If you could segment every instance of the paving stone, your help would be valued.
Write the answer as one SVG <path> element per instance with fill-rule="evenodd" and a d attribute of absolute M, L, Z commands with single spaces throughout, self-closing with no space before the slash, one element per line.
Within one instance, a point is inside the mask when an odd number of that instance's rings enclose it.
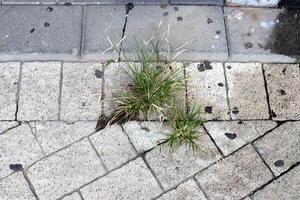
<path fill-rule="evenodd" d="M 18 120 L 58 120 L 58 112 L 59 86 L 60 76 L 61 64 L 57 62 L 27 62 L 23 63 L 22 67 L 21 88 L 19 98 Z"/>
<path fill-rule="evenodd" d="M 233 119 L 265 119 L 269 118 L 268 107 L 264 82 L 261 65 L 257 63 L 225 63 L 229 91 L 228 92 L 229 101 L 231 109 L 231 115 Z"/>
<path fill-rule="evenodd" d="M 99 153 L 101 158 L 108 169 L 111 170 L 119 166 L 125 162 L 135 157 L 136 153 L 133 147 L 130 143 L 127 137 L 124 133 L 122 129 L 119 125 L 112 125 L 102 130 L 90 137 L 91 140 L 95 147 Z"/>
<path fill-rule="evenodd" d="M 299 177 L 300 171 L 300 165 L 282 176 L 265 187 L 261 190 L 260 189 L 257 193 L 256 192 L 252 198 L 255 200 L 262 200 L 260 199 L 269 200 L 296 200 L 300 199 L 300 195 L 299 191 L 300 185 L 300 175 Z"/>
<path fill-rule="evenodd" d="M 75 193 L 73 193 L 70 195 L 62 199 L 63 200 L 82 200 L 80 196 L 76 191 Z"/>
<path fill-rule="evenodd" d="M 51 58 L 55 59 L 60 58 L 76 58 L 79 52 L 81 29 L 81 8 L 78 6 L 67 7 L 57 6 L 20 6 L 13 5 L 15 6 L 4 6 L 0 7 L 0 15 L 2 16 L 0 26 L 1 31 L 0 36 L 0 43 L 2 44 L 0 50 L 0 59 L 18 59 L 22 58 L 39 59 Z"/>
<path fill-rule="evenodd" d="M 84 199 L 94 200 L 103 199 L 137 199 L 142 200 L 147 199 L 151 199 L 158 195 L 162 192 L 157 183 L 155 179 L 141 158 L 139 158 L 116 170 L 81 189 Z"/>
<path fill-rule="evenodd" d="M 117 6 L 87 6 L 86 10 L 85 19 L 86 24 L 85 25 L 83 52 L 84 56 L 89 59 L 93 58 L 100 59 L 118 59 L 118 51 L 120 47 L 115 46 L 119 43 L 122 37 L 122 31 L 125 21 L 125 15 L 126 13 L 125 6 Z M 109 49 L 111 46 L 110 42 L 114 43 L 114 48 Z"/>
<path fill-rule="evenodd" d="M 184 146 L 179 147 L 174 154 L 170 151 L 169 147 L 163 146 L 160 148 L 158 147 L 146 154 L 146 159 L 163 186 L 167 190 L 175 186 L 185 179 L 203 169 L 218 159 L 219 155 L 216 148 L 209 138 L 207 134 L 204 134 L 200 136 L 198 143 L 203 150 L 204 151 L 194 152 Z"/>
<path fill-rule="evenodd" d="M 44 0 L 2 0 L 2 4 L 39 4 Z"/>
<path fill-rule="evenodd" d="M 18 85 L 19 74 L 20 64 L 16 62 L 10 62 L 8 63 L 0 63 L 0 92 L 1 90 L 0 99 L 0 119 L 3 120 L 14 120 L 15 118 L 16 106 L 17 83 Z"/>
<path fill-rule="evenodd" d="M 226 95 L 225 80 L 223 67 L 222 63 L 210 63 L 206 61 L 203 63 L 194 63 L 186 68 L 187 80 L 188 100 L 193 104 L 199 105 L 203 107 L 203 114 L 202 116 L 206 119 L 229 119 L 228 112 L 227 100 Z"/>
<path fill-rule="evenodd" d="M 206 199 L 202 191 L 201 191 L 193 180 L 190 180 L 186 182 L 181 184 L 174 190 L 172 190 L 166 193 L 159 198 L 157 199 L 160 200 L 171 200 L 169 199 L 176 200 L 206 200 Z"/>
<path fill-rule="evenodd" d="M 101 63 L 64 63 L 63 68 L 62 98 L 61 105 L 61 118 L 66 121 L 89 120 L 97 120 L 98 115 L 101 113 L 101 102 L 99 101 L 101 96 L 103 72 Z"/>
<path fill-rule="evenodd" d="M 187 49 L 177 57 L 177 60 L 199 60 L 203 59 L 218 60 L 227 60 L 227 47 L 224 23 L 222 10 L 220 7 L 208 6 L 204 6 L 200 7 L 194 6 L 162 7 L 154 6 L 150 7 L 136 6 L 129 14 L 128 24 L 127 22 L 124 44 L 123 43 L 124 51 L 129 55 L 128 57 L 136 52 L 136 40 L 139 42 L 144 44 L 146 50 L 151 50 L 149 41 L 161 38 L 165 39 L 166 37 L 172 46 L 171 53 L 171 57 L 174 56 L 174 50 L 185 44 L 187 44 L 179 50 Z M 162 45 L 162 57 L 166 57 L 167 52 L 167 45 Z M 149 16 L 146 18 L 141 18 L 141 16 Z M 185 31 L 189 29 L 189 33 Z"/>
<path fill-rule="evenodd" d="M 60 2 L 71 2 L 74 4 L 92 4 L 109 5 L 125 5 L 128 3 L 132 3 L 135 5 L 158 5 L 162 4 L 164 5 L 169 3 L 168 0 L 70 0 L 72 1 L 64 0 L 60 0 Z M 51 0 L 54 1 L 56 0 Z"/>
<path fill-rule="evenodd" d="M 205 123 L 205 127 L 208 132 L 214 140 L 225 156 L 236 150 L 246 144 L 252 141 L 265 133 L 269 130 L 276 127 L 277 123 L 273 121 L 225 121 L 223 122 L 211 122 Z"/>
<path fill-rule="evenodd" d="M 276 7 L 278 5 L 279 1 L 280 0 L 259 0 L 261 1 L 253 0 L 226 0 L 226 5 L 233 6 L 251 6 L 268 7 Z"/>
<path fill-rule="evenodd" d="M 300 119 L 300 69 L 298 65 L 286 65 L 282 64 L 276 65 L 268 64 L 270 65 L 264 65 L 266 79 L 267 81 L 267 86 L 269 95 L 269 99 L 272 112 L 272 118 L 278 120 L 287 120 L 291 119 L 298 120 Z"/>
<path fill-rule="evenodd" d="M 250 145 L 246 145 L 243 149 L 228 157 L 223 161 L 221 161 L 198 174 L 196 177 L 200 184 L 202 189 L 206 192 L 207 196 L 211 199 L 219 200 L 224 199 L 241 199 L 255 189 L 272 179 L 272 175 L 268 169 L 264 164 L 258 155 Z"/>
<path fill-rule="evenodd" d="M 35 198 L 30 190 L 28 185 L 22 174 L 23 173 L 16 173 L 12 175 L 5 179 L 0 181 L 0 189 L 1 187 L 0 198 L 2 200 L 35 200 Z"/>
<path fill-rule="evenodd" d="M 257 148 L 259 152 L 266 162 L 271 168 L 275 175 L 278 175 L 285 171 L 290 167 L 300 161 L 300 150 L 299 146 L 300 138 L 300 122 L 288 122 L 282 125 L 266 135 L 254 143 Z"/>
<path fill-rule="evenodd" d="M 37 194 L 41 200 L 49 200 L 56 199 L 67 193 L 68 193 L 104 174 L 105 172 L 100 160 L 91 146 L 87 139 L 86 139 L 74 144 L 70 147 L 40 161 L 28 169 L 28 176 L 35 188 Z"/>
<path fill-rule="evenodd" d="M 276 39 L 276 35 L 273 35 L 273 31 L 275 34 L 277 24 L 281 25 L 287 22 L 281 21 L 276 18 L 284 11 L 280 9 L 245 8 L 234 8 L 226 7 L 225 12 L 226 20 L 228 25 L 227 27 L 229 40 L 231 60 L 238 61 L 247 61 L 274 62 L 291 62 L 295 60 L 288 56 L 276 54 L 277 50 L 272 48 L 273 39 L 277 40 Z"/>
<path fill-rule="evenodd" d="M 0 179 L 12 173 L 14 171 L 10 169 L 10 164 L 20 164 L 24 167 L 26 167 L 43 156 L 43 153 L 38 144 L 32 133 L 28 124 L 23 124 L 18 127 L 8 131 L 4 134 L 0 135 L 0 139 L 1 143 L 0 150 L 1 154 L 0 159 Z"/>
<path fill-rule="evenodd" d="M 124 130 L 139 153 L 143 152 L 155 147 L 160 143 L 166 138 L 166 134 L 170 133 L 172 130 L 168 127 L 165 125 L 163 125 L 159 122 L 144 121 L 144 122 L 133 121 L 125 123 L 124 126 Z"/>
<path fill-rule="evenodd" d="M 12 128 L 13 128 L 19 125 L 19 122 L 13 121 L 1 121 L 0 124 L 0 135 Z"/>
<path fill-rule="evenodd" d="M 224 1 L 222 0 L 170 0 L 171 5 L 177 5 L 175 4 L 183 5 L 187 4 L 188 5 L 223 5 L 224 3 Z"/>
<path fill-rule="evenodd" d="M 55 121 L 57 122 L 41 122 L 31 123 L 31 125 L 35 131 L 36 136 L 39 143 L 43 149 L 46 154 L 49 154 L 62 148 L 78 140 L 83 137 L 88 135 L 94 132 L 94 130 L 96 122 L 76 122 L 72 124 L 67 124 L 63 122 Z"/>

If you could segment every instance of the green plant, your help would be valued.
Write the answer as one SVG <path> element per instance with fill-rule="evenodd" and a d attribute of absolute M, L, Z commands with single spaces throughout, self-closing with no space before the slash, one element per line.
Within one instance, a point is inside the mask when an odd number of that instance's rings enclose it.
<path fill-rule="evenodd" d="M 168 145 L 171 149 L 173 149 L 181 145 L 185 145 L 190 149 L 194 151 L 199 149 L 200 148 L 196 141 L 199 137 L 201 133 L 201 131 L 199 131 L 199 126 L 200 126 L 206 121 L 202 119 L 201 118 L 201 113 L 202 115 L 201 109 L 195 106 L 194 106 L 186 112 L 182 109 L 177 107 L 178 106 L 174 106 L 170 111 L 169 115 L 169 119 L 167 121 L 168 125 L 172 128 L 173 131 L 169 134 L 168 134 L 166 140 L 165 138 L 164 143 Z"/>
<path fill-rule="evenodd" d="M 126 56 L 124 54 L 127 68 L 127 72 L 131 80 L 130 87 L 125 91 L 120 92 L 114 100 L 117 105 L 115 110 L 112 113 L 110 117 L 110 123 L 115 123 L 123 119 L 127 119 L 127 120 L 142 114 L 146 120 L 148 117 L 149 113 L 154 113 L 163 118 L 168 107 L 174 104 L 177 92 L 184 90 L 184 79 L 182 69 L 175 69 L 172 67 L 172 63 L 164 62 L 160 61 L 160 54 L 158 46 L 158 42 L 157 44 L 152 44 L 152 49 L 150 52 L 146 52 L 137 44 L 138 53 L 137 51 L 138 64 L 130 63 Z"/>

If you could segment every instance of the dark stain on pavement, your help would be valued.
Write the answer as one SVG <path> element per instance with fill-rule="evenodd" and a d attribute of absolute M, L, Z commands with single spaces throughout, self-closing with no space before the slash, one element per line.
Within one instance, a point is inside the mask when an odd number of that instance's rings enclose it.
<path fill-rule="evenodd" d="M 98 78 L 102 78 L 103 76 L 103 71 L 99 70 L 96 69 L 95 72 L 95 76 Z"/>
<path fill-rule="evenodd" d="M 274 164 L 276 167 L 280 167 L 284 166 L 284 161 L 282 160 L 278 160 L 274 162 Z"/>
<path fill-rule="evenodd" d="M 10 163 L 9 168 L 15 172 L 20 171 L 22 171 L 23 167 L 22 164 L 11 164 Z"/>
<path fill-rule="evenodd" d="M 226 137 L 232 140 L 236 138 L 238 136 L 234 133 L 230 133 L 226 132 L 225 135 Z"/>

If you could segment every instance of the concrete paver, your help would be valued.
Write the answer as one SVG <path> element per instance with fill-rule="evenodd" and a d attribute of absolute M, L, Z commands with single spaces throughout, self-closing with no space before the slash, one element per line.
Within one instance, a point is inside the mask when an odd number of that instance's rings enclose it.
<path fill-rule="evenodd" d="M 261 160 L 259 156 L 250 145 L 246 146 L 246 147 L 216 164 L 203 171 L 199 174 L 196 177 L 200 184 L 202 189 L 204 190 L 209 198 L 217 200 L 220 199 L 240 199 L 242 198 L 255 189 L 272 179 L 272 175 L 268 169 Z"/>
<path fill-rule="evenodd" d="M 56 199 L 60 197 L 69 192 L 70 192 L 104 174 L 105 172 L 100 160 L 97 156 L 96 153 L 86 138 L 83 140 L 74 144 L 68 148 L 61 151 L 42 160 L 38 162 L 28 169 L 28 176 L 35 188 L 37 194 L 41 200 L 49 200 Z"/>
<path fill-rule="evenodd" d="M 15 120 L 16 104 L 17 90 L 19 78 L 20 63 L 14 62 L 9 62 L 7 63 L 0 63 L 0 92 L 1 90 L 0 97 L 0 119 L 3 120 Z"/>
<path fill-rule="evenodd" d="M 21 88 L 19 96 L 19 107 L 17 117 L 18 120 L 58 120 L 58 112 L 59 104 L 58 106 L 59 94 L 59 83 L 60 79 L 61 63 L 57 62 L 27 62 L 23 63 L 22 67 Z"/>
<path fill-rule="evenodd" d="M 19 125 L 19 123 L 15 121 L 1 121 L 0 124 L 0 135 L 7 131 L 8 130 Z"/>
<path fill-rule="evenodd" d="M 266 162 L 271 168 L 275 175 L 278 175 L 290 168 L 293 165 L 300 161 L 300 150 L 299 146 L 300 138 L 300 122 L 288 122 L 282 125 L 258 140 L 254 143 L 257 148 L 259 152 Z"/>
<path fill-rule="evenodd" d="M 263 66 L 265 70 L 265 74 L 266 78 L 270 104 L 271 108 L 272 118 L 276 120 L 286 120 L 290 119 L 299 120 L 300 118 L 300 70 L 299 65 L 293 64 L 295 65 L 286 65 L 282 64 L 280 65 L 272 64 L 268 64 Z"/>
<path fill-rule="evenodd" d="M 154 197 L 159 195 L 162 192 L 157 183 L 155 179 L 141 158 L 139 158 L 116 170 L 104 177 L 99 179 L 96 181 L 81 189 L 84 199 L 96 200 L 101 199 L 141 199 L 141 200 L 154 198 Z"/>

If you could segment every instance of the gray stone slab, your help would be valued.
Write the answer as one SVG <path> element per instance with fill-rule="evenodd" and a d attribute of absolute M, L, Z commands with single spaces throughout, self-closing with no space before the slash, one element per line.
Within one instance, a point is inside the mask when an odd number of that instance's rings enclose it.
<path fill-rule="evenodd" d="M 169 199 L 176 200 L 206 200 L 206 199 L 203 193 L 198 187 L 194 180 L 190 180 L 181 184 L 175 189 L 168 192 L 161 196 L 158 200 L 171 200 Z"/>
<path fill-rule="evenodd" d="M 171 152 L 168 146 L 158 147 L 146 154 L 146 159 L 164 188 L 167 190 L 175 186 L 185 179 L 193 175 L 202 169 L 203 169 L 218 159 L 219 155 L 216 148 L 208 136 L 208 135 L 203 133 L 198 140 L 200 147 L 204 151 L 194 152 L 184 146 L 179 147 L 175 152 Z"/>
<path fill-rule="evenodd" d="M 106 128 L 91 136 L 90 138 L 96 149 L 99 153 L 101 158 L 109 171 L 119 166 L 129 160 L 137 156 L 135 150 L 120 126 L 118 125 L 111 125 L 113 126 L 106 127 Z"/>
<path fill-rule="evenodd" d="M 18 4 L 27 4 L 25 5 L 30 4 L 39 4 L 44 0 L 2 0 L 2 4 L 15 4 L 13 5 Z"/>
<path fill-rule="evenodd" d="M 260 199 L 269 200 L 296 200 L 300 199 L 300 195 L 299 191 L 300 185 L 300 175 L 299 177 L 300 171 L 300 166 L 298 166 L 286 174 L 282 176 L 265 187 L 261 190 L 254 194 L 253 199 L 254 200 L 262 200 Z"/>
<path fill-rule="evenodd" d="M 1 121 L 0 124 L 0 135 L 9 130 L 10 129 L 11 129 L 19 125 L 19 122 L 13 121 Z"/>
<path fill-rule="evenodd" d="M 100 160 L 97 156 L 95 151 L 91 146 L 87 139 L 86 139 L 74 144 L 68 148 L 63 150 L 40 161 L 28 169 L 28 176 L 35 188 L 37 194 L 41 200 L 51 200 L 56 199 L 76 189 L 85 184 L 90 182 L 96 178 L 104 174 L 105 172 Z"/>
<path fill-rule="evenodd" d="M 300 138 L 300 122 L 288 122 L 282 125 L 254 143 L 257 148 L 259 152 L 266 162 L 271 168 L 275 175 L 278 175 L 285 171 L 290 167 L 300 161 L 300 150 L 299 146 Z"/>
<path fill-rule="evenodd" d="M 170 52 L 170 57 L 174 57 L 174 50 L 181 47 L 177 52 L 186 49 L 186 50 L 177 57 L 177 60 L 199 60 L 203 59 L 214 60 L 227 60 L 227 47 L 224 23 L 222 10 L 220 7 L 206 6 L 201 7 L 193 6 L 163 7 L 154 6 L 148 7 L 137 6 L 130 12 L 126 30 L 124 43 L 123 45 L 125 53 L 129 54 L 129 58 L 136 52 L 136 45 L 135 38 L 140 44 L 144 43 L 145 49 L 151 50 L 149 40 L 161 39 L 164 40 L 167 38 L 173 48 Z M 162 57 L 166 57 L 168 53 L 167 45 L 162 45 Z M 140 17 L 142 16 L 147 16 L 147 18 Z M 186 45 L 182 47 L 185 43 Z"/>
<path fill-rule="evenodd" d="M 41 146 L 46 154 L 49 154 L 62 148 L 94 132 L 96 122 L 84 122 L 82 121 L 71 124 L 67 124 L 63 122 L 55 121 L 57 122 L 41 122 L 31 123 L 31 126 L 35 132 L 38 141 Z"/>
<path fill-rule="evenodd" d="M 162 4 L 164 5 L 169 3 L 168 0 L 70 0 L 72 1 L 65 0 L 61 0 L 59 1 L 63 3 L 66 2 L 71 2 L 74 4 L 90 4 L 107 5 L 125 5 L 128 3 L 132 3 L 135 5 L 158 5 Z M 46 1 L 50 1 L 48 0 L 43 0 Z M 51 0 L 54 1 L 56 0 Z"/>
<path fill-rule="evenodd" d="M 80 196 L 76 191 L 75 193 L 73 193 L 70 195 L 63 198 L 62 200 L 82 200 Z"/>
<path fill-rule="evenodd" d="M 273 121 L 229 121 L 225 122 L 209 122 L 204 125 L 206 129 L 211 136 L 214 140 L 225 156 L 231 153 L 246 144 L 252 141 L 258 137 L 262 135 L 272 128 L 276 127 L 277 123 Z"/>
<path fill-rule="evenodd" d="M 0 6 L 0 14 L 2 18 L 0 25 L 1 32 L 0 35 L 0 43 L 2 44 L 0 50 L 0 59 L 18 59 L 22 58 L 41 59 L 42 57 L 55 59 L 59 57 L 67 58 L 76 57 L 79 53 L 81 29 L 81 8 L 77 6 L 68 7 L 56 6 Z"/>
<path fill-rule="evenodd" d="M 24 167 L 26 167 L 43 156 L 43 153 L 29 127 L 27 123 L 9 131 L 4 134 L 0 135 L 0 139 L 1 143 L 0 150 L 1 154 L 0 161 L 0 179 L 14 172 L 9 167 L 10 164 L 20 164 Z"/>
<path fill-rule="evenodd" d="M 272 118 L 278 120 L 287 120 L 291 119 L 298 120 L 300 119 L 300 70 L 299 65 L 286 65 L 282 64 L 276 65 L 268 64 L 270 65 L 264 65 L 266 79 L 267 81 L 267 86 L 269 95 L 269 99 L 272 112 Z"/>
<path fill-rule="evenodd" d="M 0 92 L 1 90 L 0 99 L 0 119 L 3 120 L 14 120 L 15 118 L 16 106 L 16 100 L 17 90 L 19 75 L 20 63 L 14 62 L 9 62 L 7 63 L 0 63 Z"/>
<path fill-rule="evenodd" d="M 272 53 L 277 51 L 271 48 L 272 43 L 275 36 L 272 35 L 275 28 L 278 23 L 285 23 L 280 21 L 276 18 L 283 11 L 280 9 L 238 8 L 235 8 L 225 7 L 225 18 L 226 16 L 228 34 L 230 54 L 232 61 L 245 61 L 274 62 L 292 62 L 296 60 L 288 56 L 276 54 L 278 53 Z"/>
<path fill-rule="evenodd" d="M 172 130 L 168 127 L 159 122 L 155 122 L 145 121 L 146 122 L 131 121 L 123 125 L 124 129 L 124 130 L 139 153 L 143 152 L 155 147 L 159 144 L 166 138 L 166 134 L 170 133 Z"/>
<path fill-rule="evenodd" d="M 153 176 L 141 158 L 139 158 L 118 169 L 90 184 L 81 189 L 84 199 L 96 200 L 101 199 L 141 199 L 139 200 L 151 199 L 157 196 L 162 192 Z"/>
<path fill-rule="evenodd" d="M 61 63 L 57 62 L 27 62 L 22 64 L 21 90 L 20 89 L 19 99 L 18 120 L 58 120 L 58 112 L 59 86 L 61 66 Z"/>
<path fill-rule="evenodd" d="M 0 195 L 0 199 L 3 200 L 35 200 L 35 198 L 31 191 L 30 190 L 28 185 L 21 172 L 20 172 L 12 175 L 7 178 L 0 181 L 0 189 L 1 187 Z"/>
<path fill-rule="evenodd" d="M 83 56 L 88 59 L 113 59 L 117 59 L 120 46 L 116 47 L 120 42 L 122 37 L 122 31 L 125 21 L 125 15 L 126 13 L 125 6 L 87 6 L 86 10 L 85 19 L 85 24 L 83 50 Z"/>
<path fill-rule="evenodd" d="M 231 115 L 233 119 L 269 119 L 269 114 L 267 101 L 265 88 L 261 65 L 257 63 L 225 63 L 228 86 L 228 94 L 231 111 Z"/>
<path fill-rule="evenodd" d="M 103 74 L 102 67 L 101 63 L 64 63 L 63 66 L 62 96 L 61 105 L 61 119 L 68 121 L 87 120 L 97 120 L 98 115 L 101 113 L 101 102 L 100 100 L 102 92 L 102 82 Z"/>
<path fill-rule="evenodd" d="M 176 4 L 181 5 L 223 5 L 224 3 L 224 1 L 222 0 L 170 0 L 170 4 L 173 5 L 178 5 Z"/>
<path fill-rule="evenodd" d="M 246 145 L 243 149 L 228 157 L 216 164 L 203 171 L 199 174 L 196 177 L 200 184 L 202 189 L 206 192 L 207 196 L 211 199 L 219 200 L 224 199 L 240 199 L 246 196 L 252 191 L 272 179 L 272 175 L 268 169 L 264 164 L 258 155 L 250 145 Z"/>
<path fill-rule="evenodd" d="M 276 7 L 278 5 L 279 1 L 280 0 L 258 0 L 260 1 L 254 0 L 226 0 L 226 5 L 233 6 L 249 6 L 266 7 Z"/>
<path fill-rule="evenodd" d="M 192 103 L 203 107 L 203 114 L 202 116 L 206 119 L 229 119 L 227 101 L 226 95 L 225 80 L 224 72 L 222 63 L 212 63 L 207 62 L 203 63 L 194 63 L 186 68 L 187 80 L 188 101 Z"/>

